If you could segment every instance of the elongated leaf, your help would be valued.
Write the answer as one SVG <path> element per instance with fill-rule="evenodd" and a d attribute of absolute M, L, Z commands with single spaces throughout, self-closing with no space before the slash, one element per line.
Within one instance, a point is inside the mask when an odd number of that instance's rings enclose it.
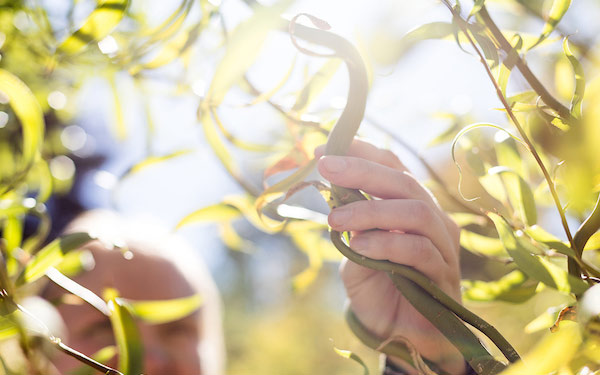
<path fill-rule="evenodd" d="M 407 32 L 402 38 L 396 48 L 399 50 L 398 55 L 400 56 L 405 53 L 411 48 L 419 42 L 426 40 L 437 39 L 442 39 L 451 36 L 456 30 L 456 26 L 451 23 L 445 22 L 433 22 L 419 26 Z"/>
<path fill-rule="evenodd" d="M 260 152 L 271 152 L 278 151 L 278 148 L 272 145 L 260 144 L 253 143 L 242 140 L 236 137 L 231 133 L 227 129 L 223 124 L 219 117 L 217 112 L 215 108 L 211 108 L 211 113 L 215 122 L 225 138 L 235 146 L 240 149 L 249 151 Z"/>
<path fill-rule="evenodd" d="M 474 4 L 469 14 L 469 18 L 470 17 L 478 13 L 485 4 L 485 0 L 474 0 Z"/>
<path fill-rule="evenodd" d="M 117 298 L 120 305 L 128 308 L 133 315 L 143 320 L 152 324 L 163 324 L 181 319 L 191 314 L 199 309 L 202 304 L 202 299 L 200 295 L 191 295 L 193 296 L 166 300 L 157 300 L 139 301 L 122 298 Z"/>
<path fill-rule="evenodd" d="M 351 351 L 349 350 L 338 349 L 337 347 L 333 347 L 334 351 L 340 356 L 347 359 L 350 359 L 356 362 L 362 366 L 364 375 L 369 375 L 369 371 L 367 366 L 363 360 L 357 355 Z"/>
<path fill-rule="evenodd" d="M 64 256 L 62 260 L 55 268 L 61 273 L 66 276 L 71 277 L 75 276 L 81 273 L 81 272 L 90 270 L 94 267 L 95 263 L 92 253 L 88 250 L 75 250 L 69 252 Z"/>
<path fill-rule="evenodd" d="M 23 272 L 19 277 L 17 284 L 29 283 L 38 279 L 44 275 L 48 269 L 57 265 L 63 260 L 63 255 L 67 252 L 78 248 L 95 238 L 86 233 L 72 233 L 64 236 L 53 241 L 38 252 L 27 264 Z"/>
<path fill-rule="evenodd" d="M 524 356 L 523 360 L 507 368 L 501 375 L 545 375 L 553 373 L 569 362 L 577 352 L 582 341 L 581 330 L 577 323 L 569 321 L 563 321 L 560 325 L 560 329 L 554 333 L 549 333 L 528 353 Z"/>
<path fill-rule="evenodd" d="M 551 249 L 555 250 L 560 253 L 566 255 L 570 257 L 574 257 L 576 256 L 573 250 L 567 244 L 543 229 L 542 227 L 536 225 L 525 229 L 525 233 L 530 236 L 534 240 L 547 246 Z"/>
<path fill-rule="evenodd" d="M 504 276 L 498 280 L 486 282 L 477 280 L 464 280 L 460 283 L 463 288 L 463 298 L 474 301 L 492 301 L 497 300 L 518 303 L 522 303 L 535 295 L 537 283 L 531 283 L 528 285 L 524 285 L 528 279 L 521 271 L 515 270 Z"/>
<path fill-rule="evenodd" d="M 247 253 L 252 253 L 255 248 L 254 244 L 252 242 L 245 239 L 240 236 L 233 226 L 231 222 L 222 222 L 219 226 L 219 231 L 221 239 L 227 248 L 235 251 L 239 251 Z"/>
<path fill-rule="evenodd" d="M 206 100 L 210 106 L 216 106 L 220 104 L 230 87 L 243 77 L 249 66 L 253 63 L 260 53 L 261 47 L 269 32 L 273 29 L 282 26 L 283 20 L 279 17 L 281 13 L 285 11 L 292 2 L 291 0 L 283 0 L 270 7 L 262 7 L 256 8 L 253 16 L 236 27 L 229 39 L 225 55 L 218 65 L 214 76 L 207 93 Z"/>
<path fill-rule="evenodd" d="M 552 327 L 557 319 L 559 313 L 565 305 L 549 308 L 526 325 L 523 331 L 527 333 L 532 333 L 540 331 Z"/>
<path fill-rule="evenodd" d="M 21 124 L 23 137 L 23 157 L 21 161 L 22 168 L 26 168 L 35 162 L 39 156 L 44 136 L 44 121 L 42 109 L 31 91 L 21 80 L 11 73 L 3 69 L 0 69 L 0 90 L 8 97 L 10 105 Z"/>
<path fill-rule="evenodd" d="M 536 224 L 537 220 L 537 211 L 533 194 L 528 184 L 522 177 L 512 170 L 504 167 L 495 167 L 487 171 L 491 174 L 501 174 L 506 188 L 508 197 L 511 204 L 517 211 L 523 223 L 529 226 Z"/>
<path fill-rule="evenodd" d="M 225 203 L 220 203 L 208 206 L 195 211 L 187 215 L 178 222 L 175 229 L 178 229 L 184 226 L 196 223 L 211 222 L 218 222 L 229 221 L 239 217 L 243 214 L 235 207 Z"/>
<path fill-rule="evenodd" d="M 532 46 L 528 48 L 529 50 L 537 46 L 549 36 L 558 24 L 564 15 L 567 11 L 571 3 L 571 0 L 554 0 L 551 8 L 546 22 L 544 26 L 541 34 L 536 42 Z"/>
<path fill-rule="evenodd" d="M 292 109 L 297 114 L 303 114 L 314 100 L 324 89 L 338 70 L 341 65 L 342 60 L 338 58 L 332 58 L 327 61 L 311 78 L 302 89 Z"/>
<path fill-rule="evenodd" d="M 463 230 L 461 233 L 460 242 L 461 246 L 473 253 L 486 256 L 499 257 L 508 257 L 500 239 L 481 235 L 471 231 Z"/>
<path fill-rule="evenodd" d="M 568 38 L 565 38 L 563 42 L 563 50 L 565 54 L 572 66 L 575 73 L 575 88 L 571 102 L 570 109 L 573 117 L 577 118 L 581 118 L 582 105 L 582 101 L 584 96 L 585 88 L 585 80 L 583 68 L 581 64 L 578 59 L 574 56 L 569 47 Z"/>
<path fill-rule="evenodd" d="M 5 340 L 13 337 L 19 333 L 19 329 L 16 320 L 15 322 L 16 317 L 15 314 L 17 313 L 13 313 L 5 316 L 0 316 L 0 343 Z"/>
<path fill-rule="evenodd" d="M 521 271 L 531 278 L 539 281 L 562 292 L 579 294 L 584 292 L 589 286 L 580 279 L 576 278 L 569 274 L 564 270 L 540 256 L 534 255 L 527 250 L 531 245 L 526 244 L 524 238 L 515 236 L 512 229 L 508 224 L 505 219 L 498 215 L 493 213 L 488 213 L 488 215 L 493 221 L 501 239 L 504 247 L 513 259 Z"/>
<path fill-rule="evenodd" d="M 229 196 L 224 199 L 224 203 L 231 205 L 237 208 L 252 225 L 263 232 L 271 234 L 279 233 L 284 227 L 285 223 L 260 214 L 257 210 L 257 200 L 249 196 L 233 195 L 235 196 Z"/>
<path fill-rule="evenodd" d="M 178 157 L 180 156 L 187 155 L 194 151 L 190 149 L 188 150 L 180 150 L 166 155 L 160 156 L 151 156 L 142 161 L 137 163 L 127 170 L 121 179 L 123 179 L 127 177 L 138 173 L 142 171 L 147 169 L 147 168 Z"/>
<path fill-rule="evenodd" d="M 71 54 L 79 52 L 90 43 L 100 41 L 105 37 L 116 27 L 123 17 L 129 4 L 129 0 L 98 0 L 96 9 L 92 12 L 84 22 L 82 26 L 59 45 L 58 50 Z"/>
<path fill-rule="evenodd" d="M 6 247 L 9 252 L 11 252 L 15 249 L 21 247 L 23 234 L 23 224 L 24 216 L 9 216 L 6 220 L 3 229 L 3 235 L 6 242 Z"/>
<path fill-rule="evenodd" d="M 118 349 L 119 359 L 118 369 L 125 374 L 143 374 L 143 346 L 138 329 L 131 314 L 127 308 L 121 304 L 117 291 L 113 289 L 106 289 L 104 292 L 104 298 L 107 302 L 110 313 L 109 317 L 110 319 Z"/>
<path fill-rule="evenodd" d="M 113 100 L 113 106 L 115 119 L 114 126 L 114 131 L 116 136 L 118 140 L 122 141 L 126 139 L 128 134 L 128 130 L 124 116 L 122 103 L 119 97 L 119 93 L 116 81 L 116 76 L 114 76 L 109 79 Z"/>
<path fill-rule="evenodd" d="M 316 165 L 317 160 L 313 159 L 300 168 L 292 174 L 275 184 L 266 189 L 256 200 L 256 209 L 260 214 L 265 205 L 286 194 L 286 192 L 296 184 L 304 180 L 313 170 Z"/>

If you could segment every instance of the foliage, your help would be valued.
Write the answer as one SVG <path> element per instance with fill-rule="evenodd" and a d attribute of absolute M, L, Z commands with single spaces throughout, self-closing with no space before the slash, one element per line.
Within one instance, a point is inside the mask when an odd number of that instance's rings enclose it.
<path fill-rule="evenodd" d="M 345 191 L 309 179 L 314 168 L 313 148 L 329 139 L 326 153 L 343 153 L 363 120 L 365 100 L 371 83 L 360 54 L 347 40 L 325 31 L 327 23 L 306 14 L 315 27 L 306 27 L 279 17 L 293 2 L 284 0 L 267 7 L 248 1 L 254 14 L 230 32 L 221 24 L 225 42 L 221 57 L 205 96 L 198 102 L 198 119 L 206 140 L 231 177 L 246 191 L 244 195 L 230 196 L 211 206 L 195 208 L 179 222 L 177 228 L 213 220 L 221 226 L 224 241 L 234 250 L 247 250 L 247 242 L 234 231 L 234 221 L 244 218 L 262 232 L 288 237 L 307 257 L 309 266 L 292 280 L 295 291 L 307 291 L 326 261 L 339 261 L 340 253 L 368 267 L 392 272 L 395 285 L 457 346 L 478 374 L 556 373 L 583 374 L 598 370 L 598 306 L 585 301 L 597 301 L 599 292 L 600 158 L 597 148 L 600 92 L 596 76 L 598 64 L 591 45 L 570 42 L 559 26 L 571 3 L 567 0 L 548 1 L 546 13 L 537 1 L 513 0 L 504 5 L 526 10 L 526 19 L 543 19 L 543 26 L 538 33 L 499 29 L 483 1 L 475 1 L 470 10 L 444 0 L 439 5 L 448 9 L 448 21 L 421 25 L 389 46 L 384 64 L 399 63 L 418 42 L 431 39 L 450 40 L 479 59 L 506 116 L 505 124 L 455 122 L 435 143 L 451 143 L 452 155 L 461 177 L 475 176 L 478 196 L 467 198 L 460 181 L 456 191 L 427 164 L 437 195 L 463 228 L 461 246 L 478 257 L 479 263 L 498 271 L 496 277 L 482 280 L 463 280 L 464 300 L 523 303 L 549 287 L 567 296 L 570 305 L 561 307 L 553 330 L 520 363 L 518 354 L 494 327 L 448 297 L 416 271 L 397 265 L 356 258 L 339 233 L 332 232 L 333 245 L 327 239 L 323 215 L 298 203 L 297 192 L 312 186 L 339 205 L 348 202 L 340 198 Z M 54 194 L 68 191 L 74 174 L 68 148 L 55 140 L 74 110 L 63 106 L 60 95 L 80 87 L 93 67 L 111 83 L 115 96 L 116 132 L 122 139 L 128 135 L 115 82 L 117 74 L 127 73 L 140 85 L 157 69 L 173 64 L 189 64 L 189 54 L 211 21 L 220 15 L 218 7 L 206 1 L 199 1 L 200 15 L 190 12 L 195 2 L 186 0 L 158 27 L 151 27 L 123 1 L 98 1 L 92 13 L 66 36 L 58 38 L 45 9 L 18 2 L 0 5 L 0 104 L 1 113 L 8 114 L 8 122 L 0 131 L 0 217 L 2 228 L 0 279 L 2 283 L 0 339 L 18 338 L 26 358 L 33 364 L 32 333 L 23 328 L 20 300 L 44 273 L 59 285 L 65 277 L 59 270 L 71 253 L 93 238 L 86 234 L 71 235 L 46 244 L 49 220 L 44 203 Z M 103 297 L 79 296 L 111 317 L 120 361 L 118 371 L 141 374 L 141 345 L 133 324 L 134 317 L 162 322 L 184 316 L 199 303 L 196 299 L 164 302 L 162 315 L 142 301 L 126 301 L 109 289 Z M 296 61 L 275 88 L 262 91 L 256 88 L 248 74 L 269 34 L 286 32 L 299 51 L 328 59 L 295 93 L 292 105 L 281 105 L 276 98 L 295 69 Z M 235 86 L 251 97 L 248 106 L 264 105 L 281 116 L 286 132 L 275 145 L 244 140 L 229 130 L 220 116 L 227 95 Z M 313 104 L 343 63 L 349 68 L 350 86 L 344 111 L 313 110 Z M 553 88 L 525 63 L 538 49 L 554 46 L 553 34 L 562 36 L 562 46 L 552 51 L 549 67 L 557 72 Z M 231 148 L 270 156 L 264 170 L 262 191 L 244 172 Z M 189 153 L 187 149 L 158 155 L 149 148 L 147 157 L 132 166 L 122 179 Z M 482 331 L 514 365 L 506 366 L 484 348 L 463 321 Z M 561 223 L 566 241 L 541 226 L 541 217 L 550 207 Z M 531 89 L 507 94 L 516 69 Z M 42 329 L 36 333 L 91 366 L 88 357 L 76 354 Z M 351 322 L 352 330 L 368 345 L 379 346 L 379 342 Z M 29 216 L 38 219 L 36 232 L 24 239 L 24 222 Z M 399 355 L 409 358 L 408 345 L 388 345 Z M 300 47 L 306 42 L 325 48 L 327 52 Z M 365 199 L 358 192 L 348 192 L 352 199 Z M 357 360 L 356 354 L 336 349 L 340 353 Z M 118 370 L 94 367 L 112 373 Z M 573 87 L 565 98 L 566 87 Z"/>

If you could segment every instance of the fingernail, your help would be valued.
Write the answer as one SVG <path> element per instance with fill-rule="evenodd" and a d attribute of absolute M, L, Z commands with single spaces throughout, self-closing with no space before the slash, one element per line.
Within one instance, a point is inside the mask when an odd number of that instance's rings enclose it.
<path fill-rule="evenodd" d="M 358 252 L 363 252 L 367 250 L 368 248 L 368 239 L 364 237 L 360 236 L 359 237 L 355 237 L 351 239 L 350 243 L 350 247 L 354 250 Z"/>
<path fill-rule="evenodd" d="M 351 210 L 346 208 L 339 208 L 332 211 L 329 216 L 329 221 L 332 226 L 341 226 L 347 222 L 350 219 L 351 215 Z"/>
<path fill-rule="evenodd" d="M 324 169 L 328 172 L 333 173 L 337 173 L 341 172 L 345 170 L 347 166 L 346 160 L 342 157 L 334 156 L 326 156 L 322 158 L 322 162 Z"/>

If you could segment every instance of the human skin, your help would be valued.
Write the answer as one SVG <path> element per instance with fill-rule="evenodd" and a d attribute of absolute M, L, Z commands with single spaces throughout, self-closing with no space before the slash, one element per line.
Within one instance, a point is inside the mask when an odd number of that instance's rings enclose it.
<path fill-rule="evenodd" d="M 95 260 L 95 268 L 77 277 L 76 281 L 100 296 L 105 288 L 109 287 L 117 289 L 121 297 L 136 300 L 160 300 L 186 297 L 197 293 L 176 266 L 163 257 L 136 252 L 131 260 L 125 259 L 119 250 L 107 250 L 98 242 L 90 246 Z M 138 320 L 137 324 L 144 347 L 144 374 L 177 374 L 182 375 L 201 374 L 200 357 L 198 349 L 201 337 L 200 326 L 201 311 L 197 311 L 179 320 L 163 324 L 148 324 Z M 70 346 L 87 355 L 91 355 L 104 347 L 115 344 L 110 321 L 107 317 L 86 303 L 78 304 L 61 304 L 58 309 L 66 324 L 67 330 L 66 342 Z M 65 374 L 82 364 L 61 352 L 52 361 L 61 374 Z M 116 368 L 118 358 L 113 358 L 107 365 Z"/>
<path fill-rule="evenodd" d="M 408 171 L 395 154 L 355 139 L 346 156 L 323 156 L 324 147 L 315 149 L 315 156 L 320 157 L 318 168 L 321 175 L 333 184 L 348 188 L 359 189 L 378 199 L 351 203 L 333 210 L 329 215 L 329 224 L 335 231 L 351 231 L 350 247 L 358 253 L 370 258 L 389 261 L 413 267 L 435 282 L 445 292 L 460 303 L 459 228 L 439 206 L 433 196 Z M 464 360 L 456 348 L 424 317 L 401 295 L 385 272 L 369 269 L 345 259 L 341 266 L 341 276 L 349 299 L 350 307 L 365 327 L 382 339 L 386 339 L 400 336 L 409 340 L 421 355 L 435 362 L 444 370 L 452 374 L 463 374 L 465 370 Z M 406 369 L 410 368 L 399 358 L 388 358 Z"/>

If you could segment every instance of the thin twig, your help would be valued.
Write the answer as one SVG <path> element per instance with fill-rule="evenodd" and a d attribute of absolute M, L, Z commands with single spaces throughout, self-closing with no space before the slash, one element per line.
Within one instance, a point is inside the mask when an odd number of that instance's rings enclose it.
<path fill-rule="evenodd" d="M 507 54 L 508 58 L 514 61 L 516 66 L 532 88 L 548 106 L 555 110 L 563 119 L 569 120 L 573 119 L 569 109 L 552 96 L 544 86 L 529 68 L 524 60 L 514 50 L 512 45 L 504 36 L 499 28 L 491 18 L 485 6 L 480 9 L 479 14 L 486 25 L 500 46 L 501 49 Z"/>
<path fill-rule="evenodd" d="M 519 132 L 529 151 L 532 154 L 540 168 L 548 185 L 555 204 L 561 218 L 562 225 L 572 248 L 576 249 L 571 232 L 568 225 L 563 207 L 556 191 L 554 183 L 534 146 L 514 114 L 495 78 L 482 53 L 473 40 L 466 26 L 466 21 L 461 17 L 447 0 L 442 0 L 443 4 L 449 9 L 455 19 L 459 21 L 458 24 L 475 51 L 479 57 L 481 62 L 495 89 L 498 97 L 505 108 L 511 120 Z M 578 264 L 573 272 L 574 276 L 580 277 L 580 272 Z"/>

